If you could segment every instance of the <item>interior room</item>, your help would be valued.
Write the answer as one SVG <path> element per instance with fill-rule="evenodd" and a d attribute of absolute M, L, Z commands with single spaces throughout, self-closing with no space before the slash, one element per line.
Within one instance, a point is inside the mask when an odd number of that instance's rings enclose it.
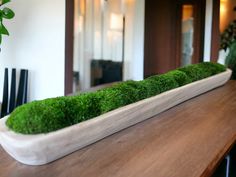
<path fill-rule="evenodd" d="M 230 0 L 107 0 L 1 0 L 0 6 L 0 177 L 141 177 L 236 177 L 236 172 L 236 65 L 236 0 Z"/>

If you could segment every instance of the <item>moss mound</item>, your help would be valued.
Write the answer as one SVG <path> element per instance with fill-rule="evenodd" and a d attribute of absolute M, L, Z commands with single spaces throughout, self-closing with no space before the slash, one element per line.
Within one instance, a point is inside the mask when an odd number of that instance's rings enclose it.
<path fill-rule="evenodd" d="M 63 128 L 69 126 L 73 124 L 73 120 L 71 120 L 67 118 L 64 111 L 66 107 L 65 100 L 62 98 L 58 98 L 54 99 L 48 99 L 40 101 L 35 101 L 24 105 L 19 107 L 14 111 L 13 112 L 10 117 L 7 121 L 7 126 L 12 129 L 16 132 L 27 134 L 34 134 L 48 132 Z"/>
<path fill-rule="evenodd" d="M 11 129 L 16 132 L 24 134 L 33 134 L 46 133 L 58 130 L 98 116 L 102 114 L 135 102 L 154 96 L 158 94 L 190 83 L 217 74 L 226 70 L 225 66 L 215 63 L 205 62 L 202 63 L 191 65 L 177 69 L 161 75 L 152 76 L 142 81 L 126 81 L 115 85 L 109 88 L 103 89 L 92 93 L 88 93 L 75 96 L 65 97 L 60 97 L 31 102 L 15 109 L 8 119 L 6 125 Z"/>

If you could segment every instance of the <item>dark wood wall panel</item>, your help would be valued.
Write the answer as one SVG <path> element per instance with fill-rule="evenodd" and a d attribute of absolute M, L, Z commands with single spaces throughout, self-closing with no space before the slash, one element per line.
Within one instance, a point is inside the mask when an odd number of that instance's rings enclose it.
<path fill-rule="evenodd" d="M 194 42 L 195 40 L 194 49 L 194 54 L 193 63 L 198 63 L 203 61 L 204 52 L 204 48 L 205 30 L 205 22 L 206 0 L 196 0 L 194 1 L 195 7 L 195 11 L 198 13 L 195 13 L 195 17 L 194 18 L 198 20 L 195 20 L 195 24 L 194 24 L 197 30 L 198 31 L 194 31 Z"/>
<path fill-rule="evenodd" d="M 65 86 L 65 95 L 72 93 L 73 85 L 73 51 L 74 43 L 73 45 L 74 39 L 73 41 L 74 31 L 74 0 L 66 0 L 66 17 L 65 36 L 65 82 L 64 80 Z"/>
<path fill-rule="evenodd" d="M 175 14 L 175 6 L 172 0 L 168 0 L 162 1 L 150 0 L 146 0 L 145 9 L 145 48 L 144 59 L 145 57 L 144 64 L 144 73 L 145 77 L 155 74 L 159 73 L 163 73 L 167 71 L 172 68 L 175 68 L 175 58 L 172 59 L 175 50 L 173 43 L 174 33 L 173 33 L 175 25 L 173 21 L 173 14 Z M 171 7 L 171 12 L 170 10 Z"/>
<path fill-rule="evenodd" d="M 194 25 L 196 29 L 194 36 L 194 54 L 193 63 L 196 63 L 202 60 L 203 56 L 204 40 L 205 16 L 205 8 L 206 0 L 180 0 L 176 1 L 170 0 L 161 1 L 157 0 L 145 0 L 145 32 L 144 65 L 144 77 L 147 77 L 151 75 L 163 73 L 176 68 L 180 66 L 181 52 L 181 42 L 182 38 L 181 34 L 182 16 L 182 4 L 185 3 L 194 5 L 196 13 L 193 20 L 197 19 Z"/>
<path fill-rule="evenodd" d="M 214 0 L 213 5 L 213 15 L 212 28 L 212 32 L 211 55 L 211 61 L 216 62 L 217 62 L 219 56 L 220 40 L 220 0 Z"/>

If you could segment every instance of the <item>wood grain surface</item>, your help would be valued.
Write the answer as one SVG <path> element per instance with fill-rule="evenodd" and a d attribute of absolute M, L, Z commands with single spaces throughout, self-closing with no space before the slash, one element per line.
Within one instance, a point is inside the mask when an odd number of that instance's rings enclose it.
<path fill-rule="evenodd" d="M 8 129 L 5 123 L 8 117 L 6 117 L 0 120 L 0 144 L 12 157 L 23 164 L 32 165 L 44 165 L 56 160 L 96 142 L 104 138 L 152 117 L 173 107 L 196 96 L 223 85 L 229 80 L 232 72 L 231 70 L 226 70 L 228 71 L 186 85 L 163 93 L 114 110 L 94 118 L 69 127 L 53 132 L 47 134 L 29 135 L 28 136 L 15 133 Z"/>
<path fill-rule="evenodd" d="M 191 177 L 210 176 L 216 166 L 236 140 L 236 81 L 231 81 L 224 86 L 192 99 L 181 104 L 161 114 L 106 138 L 77 152 L 73 153 L 66 157 L 47 165 L 34 167 L 23 165 L 15 161 L 0 148 L 0 176 L 5 177 L 105 177 Z"/>

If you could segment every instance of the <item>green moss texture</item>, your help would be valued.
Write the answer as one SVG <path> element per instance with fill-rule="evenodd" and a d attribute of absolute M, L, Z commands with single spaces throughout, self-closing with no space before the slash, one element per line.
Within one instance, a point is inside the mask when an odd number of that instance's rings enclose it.
<path fill-rule="evenodd" d="M 6 125 L 15 132 L 25 134 L 35 134 L 52 132 L 93 118 L 105 113 L 124 106 L 159 94 L 167 91 L 214 75 L 222 72 L 226 70 L 226 67 L 220 64 L 208 62 L 195 64 L 180 68 L 177 69 L 164 74 L 152 76 L 142 81 L 127 81 L 116 84 L 111 87 L 107 88 L 91 93 L 87 93 L 74 96 L 52 98 L 39 101 L 34 101 L 16 108 L 7 120 Z"/>

